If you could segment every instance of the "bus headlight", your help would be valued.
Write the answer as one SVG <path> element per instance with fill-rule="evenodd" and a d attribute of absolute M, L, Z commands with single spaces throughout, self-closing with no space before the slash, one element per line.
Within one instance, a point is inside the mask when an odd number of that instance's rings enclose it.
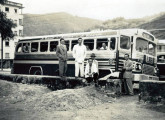
<path fill-rule="evenodd" d="M 140 71 L 142 70 L 142 65 L 140 64 L 136 64 L 135 69 L 135 70 Z"/>

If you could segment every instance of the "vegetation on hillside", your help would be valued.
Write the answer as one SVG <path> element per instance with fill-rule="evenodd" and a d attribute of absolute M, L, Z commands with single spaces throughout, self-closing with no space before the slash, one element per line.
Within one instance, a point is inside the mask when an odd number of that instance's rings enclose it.
<path fill-rule="evenodd" d="M 140 28 L 148 30 L 155 29 L 165 28 L 165 13 L 163 12 L 152 16 L 148 16 L 143 18 L 131 19 L 126 19 L 122 17 L 120 17 L 109 20 L 104 21 L 87 18 L 75 16 L 65 13 L 61 12 L 63 13 L 40 14 L 25 14 L 24 17 L 24 36 L 32 36 L 45 35 L 49 35 L 63 33 L 81 32 L 88 31 L 96 30 L 115 29 L 119 29 L 136 28 Z M 157 38 L 161 39 L 165 39 L 164 33 L 165 31 L 161 31 L 151 31 Z"/>

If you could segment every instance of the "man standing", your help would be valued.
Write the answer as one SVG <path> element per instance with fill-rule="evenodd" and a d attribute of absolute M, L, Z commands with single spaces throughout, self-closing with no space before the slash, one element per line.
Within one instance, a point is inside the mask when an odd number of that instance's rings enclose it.
<path fill-rule="evenodd" d="M 124 57 L 125 59 L 123 68 L 124 72 L 123 75 L 124 81 L 124 85 L 125 93 L 130 95 L 134 95 L 133 91 L 132 78 L 133 77 L 132 72 L 133 65 L 131 60 L 129 58 L 129 54 L 125 54 Z"/>
<path fill-rule="evenodd" d="M 79 70 L 80 72 L 80 76 L 83 77 L 84 77 L 84 60 L 86 56 L 86 46 L 82 44 L 82 40 L 84 40 L 82 38 L 78 38 L 78 44 L 76 45 L 74 45 L 73 50 L 73 56 L 75 59 L 75 77 L 78 78 L 79 74 Z"/>
<path fill-rule="evenodd" d="M 60 41 L 60 45 L 57 46 L 56 54 L 59 60 L 59 73 L 60 77 L 62 77 L 66 76 L 67 66 L 67 48 L 66 47 L 64 38 L 61 38 Z"/>

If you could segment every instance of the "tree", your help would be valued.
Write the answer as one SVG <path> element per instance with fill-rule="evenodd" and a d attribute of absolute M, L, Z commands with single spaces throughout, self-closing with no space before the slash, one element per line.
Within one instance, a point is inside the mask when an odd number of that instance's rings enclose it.
<path fill-rule="evenodd" d="M 6 1 L 7 3 L 7 0 L 6 0 L 0 0 L 0 4 L 4 5 Z"/>
<path fill-rule="evenodd" d="M 13 28 L 17 25 L 15 24 L 14 24 L 13 20 L 7 18 L 6 13 L 4 13 L 4 12 L 0 10 L 0 28 L 1 42 L 1 68 L 3 71 L 3 42 L 4 40 L 8 40 L 14 37 L 14 35 L 12 29 Z M 6 4 L 4 3 L 8 0 L 0 0 L 0 4 L 3 4 L 1 5 Z"/>

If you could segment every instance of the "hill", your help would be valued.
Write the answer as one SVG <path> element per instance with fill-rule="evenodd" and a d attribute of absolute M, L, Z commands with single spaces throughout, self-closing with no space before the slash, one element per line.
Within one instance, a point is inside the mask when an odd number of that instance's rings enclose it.
<path fill-rule="evenodd" d="M 74 16 L 71 15 L 66 13 L 53 13 L 51 14 L 43 14 L 39 15 L 33 14 L 24 14 L 24 36 L 31 36 L 48 35 L 62 33 L 78 32 L 85 31 L 89 31 L 89 29 L 93 29 L 97 24 L 98 26 L 102 25 L 102 21 L 93 19 L 86 18 Z"/>
<path fill-rule="evenodd" d="M 156 36 L 156 38 L 161 39 L 165 39 L 165 23 L 164 25 L 165 21 L 165 14 L 162 14 L 162 15 L 151 21 L 147 23 L 141 25 L 138 27 L 145 29 L 152 30 L 150 32 Z M 159 29 L 161 30 L 156 30 Z"/>
<path fill-rule="evenodd" d="M 148 16 L 143 18 L 131 19 L 126 19 L 122 17 L 120 17 L 109 20 L 104 21 L 93 19 L 82 17 L 74 16 L 67 13 L 61 12 L 61 13 L 41 14 L 24 14 L 24 36 L 30 36 L 49 35 L 63 33 L 81 32 L 95 30 L 101 29 L 99 30 L 112 29 L 117 29 L 136 28 L 140 28 L 149 30 L 154 29 L 158 29 L 165 28 L 165 13 L 160 13 L 152 16 Z M 165 31 L 150 31 L 159 39 L 165 39 Z"/>

